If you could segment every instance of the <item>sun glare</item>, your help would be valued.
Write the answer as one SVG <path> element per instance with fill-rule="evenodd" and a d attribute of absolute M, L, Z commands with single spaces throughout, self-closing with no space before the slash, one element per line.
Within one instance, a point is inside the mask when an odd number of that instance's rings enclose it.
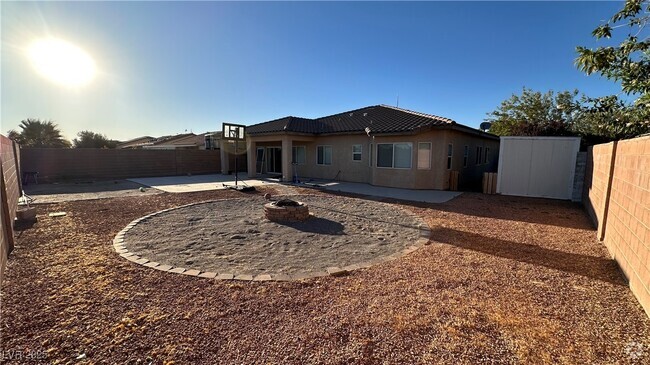
<path fill-rule="evenodd" d="M 94 61 L 88 54 L 78 47 L 74 45 L 59 39 L 49 38 L 34 41 L 28 48 L 28 56 L 32 64 L 38 73 L 50 80 L 59 84 L 72 87 L 82 86 L 88 83 L 94 78 L 96 70 Z"/>

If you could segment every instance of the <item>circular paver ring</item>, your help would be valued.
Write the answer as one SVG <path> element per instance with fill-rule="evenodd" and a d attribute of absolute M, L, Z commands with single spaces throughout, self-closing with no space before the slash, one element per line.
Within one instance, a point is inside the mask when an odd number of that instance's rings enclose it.
<path fill-rule="evenodd" d="M 294 274 L 278 274 L 271 272 L 254 275 L 225 272 L 203 271 L 195 268 L 189 269 L 151 260 L 127 249 L 125 239 L 125 235 L 132 229 L 138 225 L 146 222 L 159 215 L 172 211 L 204 204 L 217 203 L 228 201 L 244 200 L 236 198 L 202 201 L 166 209 L 143 216 L 131 222 L 113 238 L 113 245 L 116 252 L 126 259 L 140 265 L 162 271 L 193 276 L 226 280 L 261 281 L 284 281 L 305 279 L 329 275 L 334 276 L 341 276 L 358 269 L 367 268 L 380 263 L 396 259 L 412 252 L 429 242 L 430 229 L 423 220 L 414 214 L 387 203 L 371 202 L 375 204 L 385 205 L 390 209 L 399 209 L 401 213 L 406 214 L 419 224 L 419 236 L 413 243 L 396 252 L 385 256 L 375 257 L 367 261 L 346 265 L 332 266 L 322 271 L 301 272 Z M 307 197 L 324 198 L 323 196 L 307 195 Z M 349 198 L 336 197 L 342 199 L 353 199 Z"/>

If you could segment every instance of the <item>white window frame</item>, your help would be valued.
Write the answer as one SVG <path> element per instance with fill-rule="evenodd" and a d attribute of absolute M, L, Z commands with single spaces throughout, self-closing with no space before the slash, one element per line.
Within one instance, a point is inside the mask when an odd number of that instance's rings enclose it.
<path fill-rule="evenodd" d="M 318 145 L 317 147 L 316 160 L 316 164 L 320 166 L 327 166 L 332 165 L 333 154 L 333 150 L 331 145 Z M 318 149 L 322 147 L 323 149 L 323 163 L 319 163 L 318 160 Z M 325 148 L 329 148 L 330 150 L 330 162 L 328 163 L 326 163 L 325 158 Z"/>
<path fill-rule="evenodd" d="M 292 146 L 292 164 L 302 165 L 306 164 L 307 158 L 306 146 L 302 145 L 298 145 L 296 146 Z M 300 162 L 294 160 L 294 156 L 297 157 L 298 155 L 296 152 L 294 155 L 294 149 L 298 149 L 300 148 L 304 150 L 304 157 L 305 155 L 304 161 Z"/>
<path fill-rule="evenodd" d="M 362 144 L 353 144 L 352 147 L 352 161 L 355 162 L 362 162 L 362 152 L 363 148 Z M 357 152 L 355 152 L 355 147 L 359 147 L 359 151 Z M 359 159 L 358 160 L 354 158 L 357 154 L 359 157 Z"/>
<path fill-rule="evenodd" d="M 451 170 L 453 166 L 453 144 L 451 143 L 448 144 L 447 155 L 447 170 Z"/>
<path fill-rule="evenodd" d="M 388 142 L 386 143 L 376 143 L 377 147 L 376 149 L 377 159 L 376 158 L 377 164 L 377 168 L 390 169 L 408 170 L 413 168 L 413 142 Z M 410 145 L 409 167 L 395 167 L 395 146 L 401 144 Z M 382 167 L 378 166 L 378 159 L 379 145 L 392 145 L 392 162 L 391 167 Z"/>
<path fill-rule="evenodd" d="M 417 169 L 420 170 L 430 170 L 431 168 L 432 154 L 432 143 L 430 142 L 418 142 L 418 154 Z M 420 145 L 428 145 L 428 166 L 426 167 L 420 167 L 419 162 L 420 162 L 419 158 L 421 149 L 420 150 Z"/>

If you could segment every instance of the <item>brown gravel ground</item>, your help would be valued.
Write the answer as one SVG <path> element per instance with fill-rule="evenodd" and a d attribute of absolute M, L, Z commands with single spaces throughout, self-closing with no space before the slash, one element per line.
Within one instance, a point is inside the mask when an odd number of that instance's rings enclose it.
<path fill-rule="evenodd" d="M 421 215 L 432 227 L 432 244 L 400 259 L 337 278 L 330 277 L 288 283 L 227 282 L 165 273 L 130 263 L 113 252 L 111 240 L 128 222 L 144 214 L 195 201 L 240 196 L 233 190 L 82 201 L 38 206 L 39 223 L 20 234 L 2 288 L 0 329 L 2 352 L 6 360 L 9 351 L 45 351 L 43 363 L 168 364 L 293 364 L 540 363 L 648 363 L 650 352 L 650 323 L 603 246 L 595 241 L 593 228 L 579 206 L 564 202 L 474 194 L 465 194 L 445 204 L 403 206 Z M 624 349 L 629 345 L 645 350 L 634 360 Z M 46 212 L 68 211 L 66 218 L 47 218 Z M 74 360 L 83 353 L 86 360 Z"/>

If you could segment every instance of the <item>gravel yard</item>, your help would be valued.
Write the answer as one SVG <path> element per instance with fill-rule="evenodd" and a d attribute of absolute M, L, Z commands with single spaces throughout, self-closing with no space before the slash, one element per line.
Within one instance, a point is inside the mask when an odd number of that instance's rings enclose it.
<path fill-rule="evenodd" d="M 343 267 L 354 264 L 366 263 L 397 253 L 419 240 L 420 226 L 427 226 L 421 219 L 393 205 L 367 200 L 333 196 L 291 195 L 287 197 L 306 203 L 313 217 L 304 221 L 276 223 L 265 219 L 263 205 L 269 202 L 261 197 L 219 200 L 180 208 L 158 214 L 130 229 L 125 237 L 125 247 L 132 253 L 158 263 L 205 272 L 225 273 L 237 275 L 306 275 L 315 274 L 326 275 L 329 267 Z"/>
<path fill-rule="evenodd" d="M 20 234 L 2 286 L 0 332 L 4 363 L 24 363 L 7 359 L 10 353 L 41 354 L 41 363 L 172 364 L 402 364 L 557 363 L 574 364 L 597 363 L 646 364 L 650 355 L 650 322 L 628 288 L 615 263 L 609 257 L 604 246 L 596 242 L 593 228 L 579 206 L 565 202 L 467 193 L 444 204 L 399 205 L 419 216 L 432 228 L 431 244 L 399 259 L 356 271 L 345 277 L 326 277 L 293 282 L 249 282 L 223 281 L 166 273 L 131 263 L 114 253 L 111 239 L 131 220 L 156 211 L 199 201 L 247 196 L 231 190 L 195 193 L 150 195 L 38 205 L 39 223 Z M 50 218 L 46 213 L 66 210 L 66 217 Z M 275 191 L 266 188 L 256 194 Z"/>

